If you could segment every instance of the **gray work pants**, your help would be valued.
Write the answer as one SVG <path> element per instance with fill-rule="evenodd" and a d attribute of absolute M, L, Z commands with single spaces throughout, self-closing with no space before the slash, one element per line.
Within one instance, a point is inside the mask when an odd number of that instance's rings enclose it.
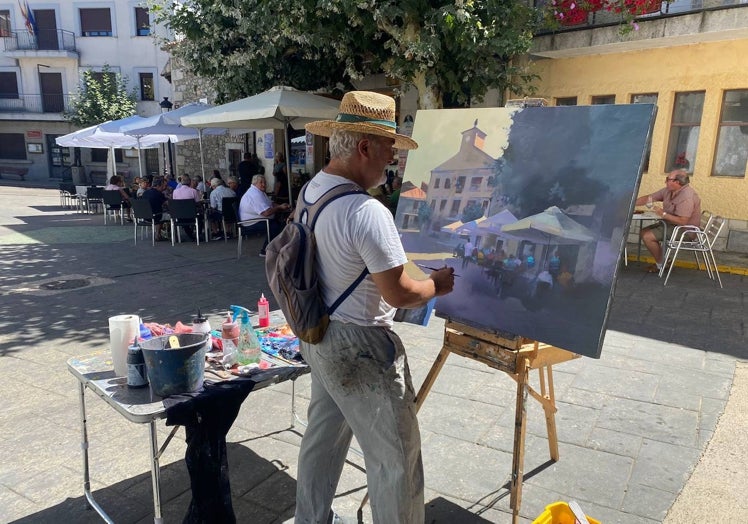
<path fill-rule="evenodd" d="M 301 343 L 301 352 L 311 368 L 312 382 L 307 428 L 302 440 L 298 467 L 295 524 L 326 524 L 331 517 L 331 506 L 353 434 L 363 450 L 374 524 L 422 524 L 424 520 L 424 486 L 420 435 L 416 416 L 415 397 L 404 347 L 398 336 L 388 328 L 359 326 L 332 321 L 320 345 Z"/>

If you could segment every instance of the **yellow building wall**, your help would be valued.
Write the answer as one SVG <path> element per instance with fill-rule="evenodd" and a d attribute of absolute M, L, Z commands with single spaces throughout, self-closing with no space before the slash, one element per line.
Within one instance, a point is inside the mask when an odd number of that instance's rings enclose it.
<path fill-rule="evenodd" d="M 716 147 L 723 92 L 734 89 L 748 89 L 748 40 L 744 39 L 608 54 L 552 59 L 538 59 L 533 65 L 533 71 L 541 77 L 536 83 L 538 95 L 546 98 L 552 106 L 556 98 L 577 96 L 577 105 L 590 104 L 592 96 L 615 95 L 617 104 L 630 103 L 632 95 L 658 93 L 658 110 L 652 138 L 652 146 L 648 172 L 643 175 L 639 194 L 648 194 L 664 186 L 666 157 L 674 99 L 676 92 L 705 91 L 705 97 L 698 144 L 691 183 L 702 199 L 702 208 L 734 220 L 748 220 L 748 178 L 710 176 Z"/>

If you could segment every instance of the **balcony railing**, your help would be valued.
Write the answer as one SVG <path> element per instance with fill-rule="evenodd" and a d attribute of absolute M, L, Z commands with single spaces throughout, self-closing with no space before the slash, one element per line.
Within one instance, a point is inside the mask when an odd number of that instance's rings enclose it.
<path fill-rule="evenodd" d="M 738 7 L 748 7 L 748 0 L 674 0 L 670 2 L 662 1 L 659 10 L 637 16 L 636 20 L 644 20 L 665 15 L 677 15 Z M 575 30 L 619 24 L 623 21 L 623 15 L 604 10 L 589 13 L 587 19 L 575 24 L 565 24 L 561 23 L 559 28 L 553 29 L 547 29 L 536 31 L 538 35 L 550 33 L 562 30 Z M 535 7 L 540 8 L 550 3 L 550 0 L 535 0 Z"/>
<path fill-rule="evenodd" d="M 0 93 L 0 113 L 4 112 L 25 113 L 61 113 L 69 109 L 75 95 L 68 94 L 18 94 Z"/>
<path fill-rule="evenodd" d="M 51 51 L 60 50 L 69 51 L 77 53 L 75 34 L 71 31 L 56 29 L 58 30 L 38 30 L 34 35 L 25 30 L 15 30 L 10 32 L 10 36 L 1 37 L 4 47 L 4 51 L 12 51 L 23 50 L 30 51 L 53 50 Z"/>

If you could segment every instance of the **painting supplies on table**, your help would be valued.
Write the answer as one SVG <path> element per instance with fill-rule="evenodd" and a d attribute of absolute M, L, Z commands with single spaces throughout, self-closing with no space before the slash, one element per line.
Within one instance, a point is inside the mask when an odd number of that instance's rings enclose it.
<path fill-rule="evenodd" d="M 230 308 L 233 314 L 232 321 L 238 322 L 239 328 L 239 343 L 237 349 L 237 360 L 240 365 L 259 364 L 261 357 L 261 350 L 260 343 L 250 321 L 250 311 L 241 306 L 231 305 Z"/>

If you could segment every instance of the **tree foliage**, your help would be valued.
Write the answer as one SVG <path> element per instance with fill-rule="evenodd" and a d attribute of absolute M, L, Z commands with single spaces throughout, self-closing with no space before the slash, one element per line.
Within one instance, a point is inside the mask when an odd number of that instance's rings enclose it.
<path fill-rule="evenodd" d="M 107 64 L 100 73 L 87 70 L 83 72 L 78 94 L 71 107 L 64 115 L 67 120 L 79 127 L 86 127 L 110 120 L 114 120 L 133 115 L 136 110 L 136 99 L 135 88 L 128 93 L 126 79 L 121 74 L 112 72 Z"/>
<path fill-rule="evenodd" d="M 220 102 L 254 94 L 275 85 L 284 84 L 303 89 L 348 90 L 357 79 L 382 72 L 391 78 L 418 89 L 420 108 L 435 108 L 447 105 L 464 106 L 480 101 L 490 89 L 511 90 L 517 93 L 530 93 L 533 76 L 514 60 L 530 48 L 535 11 L 520 0 L 399 0 L 296 0 L 292 2 L 276 0 L 151 0 L 151 8 L 159 22 L 167 24 L 181 39 L 171 50 L 194 74 L 214 80 Z"/>
<path fill-rule="evenodd" d="M 480 203 L 473 203 L 465 207 L 462 213 L 460 220 L 465 224 L 481 217 L 484 215 L 484 210 Z"/>

